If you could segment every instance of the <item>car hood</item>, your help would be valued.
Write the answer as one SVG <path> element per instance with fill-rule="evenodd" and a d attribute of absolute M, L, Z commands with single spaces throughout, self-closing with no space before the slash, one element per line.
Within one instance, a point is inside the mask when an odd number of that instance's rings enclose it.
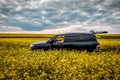
<path fill-rule="evenodd" d="M 40 41 L 42 42 L 37 42 L 31 44 L 34 45 L 43 44 L 47 42 L 45 41 Z"/>

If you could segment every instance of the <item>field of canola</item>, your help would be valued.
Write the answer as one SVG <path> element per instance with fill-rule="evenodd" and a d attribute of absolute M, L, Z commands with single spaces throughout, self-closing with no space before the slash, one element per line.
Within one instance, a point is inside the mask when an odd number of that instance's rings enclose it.
<path fill-rule="evenodd" d="M 94 79 L 101 80 L 114 80 L 119 80 L 120 78 L 120 36 L 119 34 L 115 35 L 97 35 L 98 40 L 101 44 L 101 51 L 99 52 L 90 52 L 84 51 L 70 50 L 72 51 L 66 50 L 50 50 L 46 51 L 40 50 L 32 51 L 29 49 L 29 45 L 33 42 L 40 41 L 48 40 L 49 39 L 47 35 L 46 39 L 45 37 L 39 37 L 37 38 L 38 35 L 34 37 L 32 35 L 27 38 L 26 39 L 27 35 L 22 34 L 17 37 L 17 36 L 12 38 L 7 34 L 1 34 L 0 37 L 0 80 L 12 79 L 13 80 L 96 80 Z M 19 37 L 22 35 L 24 37 Z"/>

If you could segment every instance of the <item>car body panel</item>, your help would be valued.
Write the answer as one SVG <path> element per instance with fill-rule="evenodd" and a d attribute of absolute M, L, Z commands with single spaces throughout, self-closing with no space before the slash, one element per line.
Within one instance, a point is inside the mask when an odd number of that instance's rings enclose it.
<path fill-rule="evenodd" d="M 49 40 L 48 41 L 40 42 L 32 43 L 30 46 L 30 47 L 32 50 L 37 49 L 47 49 L 51 48 L 54 49 L 52 48 L 60 49 L 67 48 L 67 49 L 71 48 L 72 49 L 95 49 L 96 47 L 98 42 L 97 42 L 96 38 L 93 34 L 85 33 L 69 33 L 67 34 L 62 34 L 56 35 Z M 64 42 L 62 43 L 57 43 L 57 37 L 59 36 L 64 36 Z"/>

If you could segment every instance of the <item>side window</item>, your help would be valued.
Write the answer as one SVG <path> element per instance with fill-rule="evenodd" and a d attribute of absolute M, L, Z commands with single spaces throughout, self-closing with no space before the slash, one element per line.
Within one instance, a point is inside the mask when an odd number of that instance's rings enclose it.
<path fill-rule="evenodd" d="M 60 35 L 55 38 L 55 43 L 64 43 L 64 36 L 62 35 Z"/>
<path fill-rule="evenodd" d="M 65 38 L 65 42 L 78 42 L 79 40 L 79 35 L 66 35 Z"/>
<path fill-rule="evenodd" d="M 91 41 L 95 40 L 95 39 L 94 35 L 88 34 L 80 34 L 80 41 Z"/>

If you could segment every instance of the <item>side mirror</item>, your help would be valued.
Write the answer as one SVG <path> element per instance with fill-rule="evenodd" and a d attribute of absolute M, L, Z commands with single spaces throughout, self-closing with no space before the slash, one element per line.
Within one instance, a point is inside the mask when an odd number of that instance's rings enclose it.
<path fill-rule="evenodd" d="M 54 40 L 55 39 L 53 39 L 48 42 L 51 44 L 53 44 Z"/>

